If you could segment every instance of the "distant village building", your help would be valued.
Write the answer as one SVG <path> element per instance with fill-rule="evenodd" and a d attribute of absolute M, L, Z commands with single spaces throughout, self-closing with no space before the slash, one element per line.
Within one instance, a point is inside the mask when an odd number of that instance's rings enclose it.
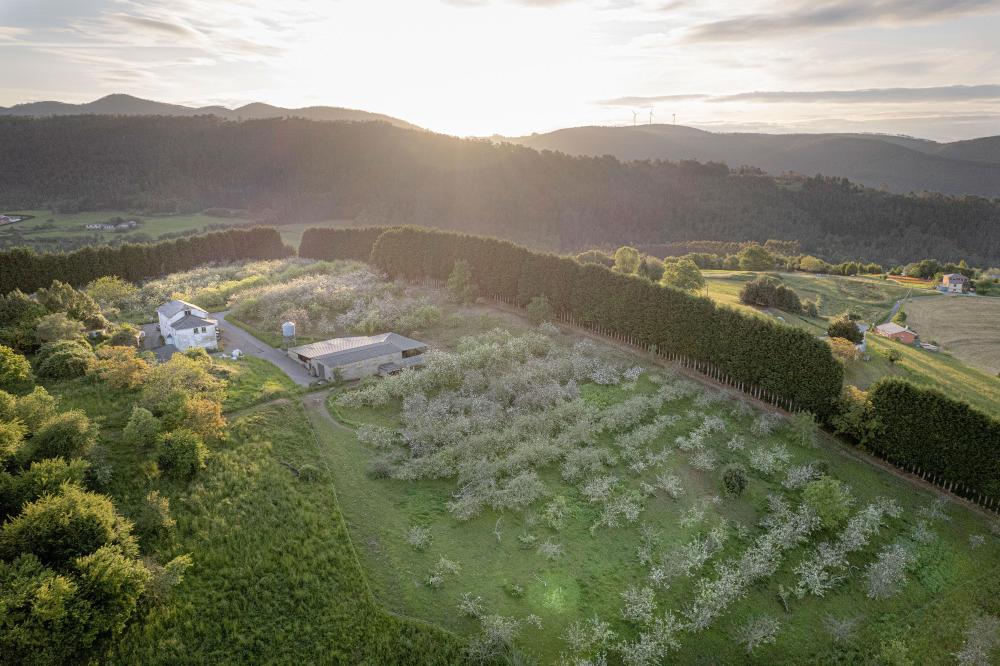
<path fill-rule="evenodd" d="M 966 276 L 956 273 L 943 275 L 942 283 L 939 287 L 940 291 L 948 293 L 963 293 L 969 290 L 970 280 Z"/>
<path fill-rule="evenodd" d="M 190 303 L 180 300 L 173 300 L 157 308 L 160 332 L 166 345 L 172 345 L 181 351 L 194 347 L 200 347 L 210 351 L 218 348 L 217 331 L 217 320 L 208 318 L 208 312 Z"/>
<path fill-rule="evenodd" d="M 907 327 L 901 326 L 895 323 L 890 322 L 875 327 L 875 331 L 878 335 L 910 345 L 916 341 L 917 337 L 916 333 Z"/>
<path fill-rule="evenodd" d="M 395 333 L 386 333 L 378 335 L 339 338 L 290 348 L 286 351 L 289 357 L 306 367 L 312 376 L 329 381 L 339 378 L 349 380 L 377 374 L 383 376 L 408 368 L 423 366 L 423 355 L 427 348 L 426 344 Z"/>
<path fill-rule="evenodd" d="M 117 223 L 94 223 L 85 225 L 85 229 L 89 230 L 112 231 L 122 231 L 132 229 L 138 227 L 138 221 L 133 220 Z"/>

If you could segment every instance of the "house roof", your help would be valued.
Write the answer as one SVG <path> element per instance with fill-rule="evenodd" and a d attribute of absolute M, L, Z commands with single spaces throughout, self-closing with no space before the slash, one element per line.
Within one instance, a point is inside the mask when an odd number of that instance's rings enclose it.
<path fill-rule="evenodd" d="M 943 276 L 943 280 L 951 282 L 963 282 L 969 280 L 966 276 L 956 273 L 951 273 Z"/>
<path fill-rule="evenodd" d="M 157 308 L 157 313 L 169 318 L 186 309 L 192 309 L 205 312 L 205 310 L 196 305 L 179 299 L 175 299 L 164 304 Z"/>
<path fill-rule="evenodd" d="M 385 333 L 373 336 L 361 336 L 338 338 L 291 348 L 288 351 L 312 360 L 317 360 L 329 365 L 337 365 L 349 363 L 386 354 L 427 348 L 427 344 L 393 333 Z"/>
<path fill-rule="evenodd" d="M 186 315 L 177 321 L 170 323 L 170 327 L 176 330 L 184 330 L 202 326 L 216 325 L 218 320 L 199 317 L 194 315 Z"/>
<path fill-rule="evenodd" d="M 884 335 L 891 335 L 905 332 L 914 333 L 906 327 L 901 326 L 892 322 L 882 324 L 876 327 L 876 331 Z"/>

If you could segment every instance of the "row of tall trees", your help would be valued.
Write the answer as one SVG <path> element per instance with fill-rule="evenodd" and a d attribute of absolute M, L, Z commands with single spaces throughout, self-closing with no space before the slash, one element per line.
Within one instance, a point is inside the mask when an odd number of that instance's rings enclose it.
<path fill-rule="evenodd" d="M 612 157 L 576 157 L 491 141 L 469 140 L 393 127 L 382 123 L 320 123 L 291 118 L 228 123 L 217 118 L 67 116 L 51 118 L 0 118 L 0 143 L 5 149 L 0 168 L 0 207 L 37 207 L 58 201 L 75 203 L 81 209 L 177 210 L 216 207 L 274 211 L 284 220 L 347 218 L 374 224 L 418 224 L 498 236 L 550 250 L 579 250 L 594 245 L 647 245 L 667 241 L 796 239 L 802 251 L 836 261 L 863 258 L 894 266 L 927 255 L 988 265 L 1000 254 L 1000 203 L 976 197 L 906 196 L 876 191 L 836 178 L 776 178 L 754 171 L 734 171 L 721 164 L 649 161 L 623 163 Z M 791 254 L 792 247 L 773 246 L 778 253 Z"/>
<path fill-rule="evenodd" d="M 303 233 L 299 248 L 299 257 L 322 260 L 351 259 L 364 262 L 369 260 L 375 241 L 389 227 L 381 226 L 369 227 L 321 228 L 309 228 Z"/>
<path fill-rule="evenodd" d="M 974 409 L 964 402 L 953 400 L 937 390 L 919 387 L 896 378 L 885 378 L 872 386 L 866 397 L 857 396 L 851 406 L 859 413 L 860 439 L 875 450 L 904 466 L 914 465 L 949 482 L 961 483 L 972 492 L 1000 498 L 1000 421 Z"/>
<path fill-rule="evenodd" d="M 556 311 L 573 315 L 580 322 L 595 325 L 655 346 L 662 352 L 672 352 L 712 363 L 739 380 L 761 386 L 825 417 L 831 413 L 843 379 L 843 367 L 832 356 L 828 346 L 806 332 L 715 305 L 711 300 L 592 264 L 582 264 L 571 258 L 535 252 L 503 240 L 411 227 L 389 229 L 377 238 L 370 260 L 393 277 L 447 279 L 458 261 L 468 262 L 472 280 L 485 295 L 495 294 L 527 305 L 536 296 L 544 296 Z"/>
<path fill-rule="evenodd" d="M 275 259 L 291 255 L 295 251 L 283 244 L 277 230 L 270 228 L 234 229 L 154 244 L 127 244 L 115 247 L 88 247 L 68 253 L 37 253 L 27 248 L 16 248 L 0 253 L 0 294 L 18 289 L 30 293 L 57 280 L 75 286 L 81 286 L 99 277 L 116 275 L 130 282 L 137 282 L 213 262 L 223 262 L 250 259 Z"/>

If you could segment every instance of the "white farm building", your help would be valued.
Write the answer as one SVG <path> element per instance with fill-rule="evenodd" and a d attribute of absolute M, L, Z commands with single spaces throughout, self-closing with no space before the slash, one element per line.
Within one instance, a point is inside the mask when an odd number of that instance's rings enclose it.
<path fill-rule="evenodd" d="M 422 354 L 428 349 L 426 344 L 395 333 L 385 333 L 379 335 L 338 338 L 290 348 L 286 351 L 289 357 L 306 367 L 312 376 L 329 381 L 339 378 L 349 380 L 377 374 L 385 375 L 407 368 L 423 365 Z"/>
<path fill-rule="evenodd" d="M 190 303 L 180 300 L 172 300 L 157 308 L 160 332 L 166 345 L 172 345 L 181 351 L 194 347 L 200 347 L 210 351 L 218 348 L 217 335 L 217 320 L 208 318 L 208 312 Z"/>

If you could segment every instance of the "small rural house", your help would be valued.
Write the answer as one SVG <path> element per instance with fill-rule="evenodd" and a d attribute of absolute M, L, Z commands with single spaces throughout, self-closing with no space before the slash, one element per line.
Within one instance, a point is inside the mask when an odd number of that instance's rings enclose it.
<path fill-rule="evenodd" d="M 427 349 L 427 344 L 393 333 L 385 333 L 379 335 L 338 338 L 290 348 L 286 351 L 289 357 L 306 367 L 312 376 L 329 381 L 338 378 L 348 380 L 377 374 L 383 376 L 408 368 L 423 365 L 422 355 Z"/>
<path fill-rule="evenodd" d="M 209 318 L 206 311 L 193 304 L 180 300 L 173 300 L 157 308 L 159 329 L 166 345 L 174 345 L 180 352 L 195 346 L 210 350 L 218 348 L 217 334 L 217 321 Z"/>
<path fill-rule="evenodd" d="M 906 327 L 901 326 L 895 323 L 890 322 L 875 327 L 875 331 L 878 335 L 901 342 L 905 344 L 913 344 L 916 340 L 917 336 L 915 332 Z"/>
<path fill-rule="evenodd" d="M 969 290 L 970 283 L 969 279 L 964 275 L 956 273 L 943 275 L 942 283 L 939 287 L 940 291 L 948 293 L 963 293 Z"/>

